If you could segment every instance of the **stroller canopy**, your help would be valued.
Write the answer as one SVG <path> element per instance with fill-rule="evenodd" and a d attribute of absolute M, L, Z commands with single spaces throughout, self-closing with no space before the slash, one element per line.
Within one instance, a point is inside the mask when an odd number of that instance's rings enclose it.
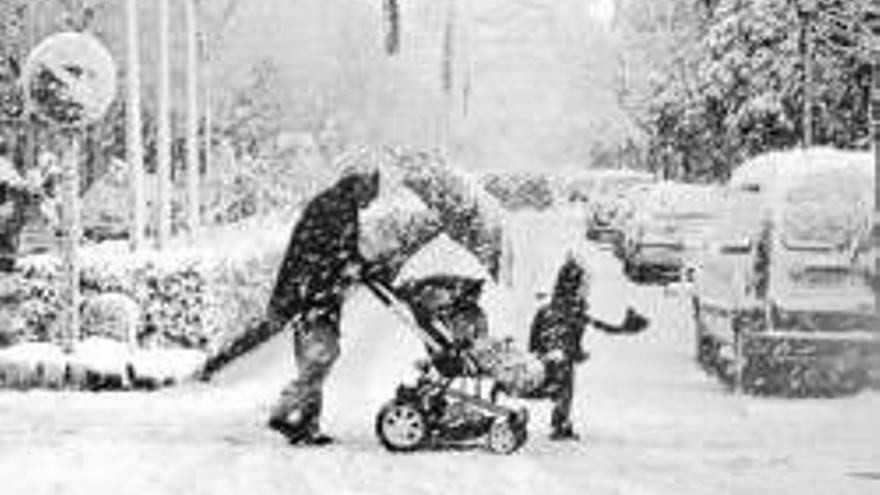
<path fill-rule="evenodd" d="M 504 239 L 503 212 L 497 201 L 481 188 L 477 180 L 466 173 L 447 164 L 438 155 L 422 152 L 390 152 L 382 164 L 383 190 L 377 203 L 366 211 L 362 218 L 361 247 L 366 257 L 385 266 L 388 278 L 394 278 L 406 262 L 417 252 L 441 234 L 445 234 L 470 252 L 484 266 L 491 277 L 498 280 L 506 252 Z"/>

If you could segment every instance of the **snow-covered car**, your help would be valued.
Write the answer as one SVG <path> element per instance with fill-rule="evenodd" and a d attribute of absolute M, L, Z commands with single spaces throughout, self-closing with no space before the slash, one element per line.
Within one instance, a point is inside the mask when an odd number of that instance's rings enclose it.
<path fill-rule="evenodd" d="M 675 280 L 687 275 L 693 266 L 695 254 L 702 247 L 718 213 L 718 200 L 720 188 L 713 186 L 667 182 L 654 185 L 648 192 L 639 198 L 639 206 L 635 209 L 631 220 L 624 223 L 619 250 L 626 275 L 635 281 L 652 280 Z"/>
<path fill-rule="evenodd" d="M 625 249 L 626 233 L 631 229 L 638 217 L 639 210 L 645 206 L 646 199 L 656 184 L 642 184 L 631 188 L 621 195 L 619 206 L 615 220 L 615 225 L 616 233 L 610 240 L 613 254 L 622 261 L 625 255 Z"/>
<path fill-rule="evenodd" d="M 880 319 L 877 315 L 872 281 L 877 279 L 870 247 L 870 230 L 873 201 L 873 160 L 870 154 L 817 149 L 766 154 L 750 161 L 735 172 L 728 185 L 725 220 L 718 223 L 710 248 L 706 249 L 696 270 L 693 297 L 698 361 L 740 389 L 797 392 L 856 390 L 876 379 L 880 366 Z"/>
<path fill-rule="evenodd" d="M 563 166 L 554 174 L 553 181 L 554 198 L 557 203 L 572 204 L 586 204 L 591 196 L 597 181 L 597 172 L 588 168 L 584 168 L 575 166 Z"/>
<path fill-rule="evenodd" d="M 603 243 L 608 242 L 613 243 L 620 234 L 620 220 L 626 208 L 626 193 L 636 187 L 655 182 L 654 176 L 646 172 L 625 169 L 597 171 L 593 179 L 593 185 L 590 190 L 588 202 L 587 238 L 594 241 Z"/>

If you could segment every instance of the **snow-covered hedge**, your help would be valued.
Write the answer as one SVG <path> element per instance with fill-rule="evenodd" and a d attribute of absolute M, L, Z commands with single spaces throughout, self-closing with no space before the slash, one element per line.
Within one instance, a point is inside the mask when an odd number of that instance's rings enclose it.
<path fill-rule="evenodd" d="M 481 179 L 482 186 L 507 209 L 514 210 L 530 209 L 543 210 L 552 206 L 554 202 L 554 191 L 551 176 L 522 172 L 512 172 L 510 173 L 491 173 L 484 175 Z"/>
<path fill-rule="evenodd" d="M 182 242 L 160 252 L 150 251 L 130 253 L 124 243 L 108 242 L 83 249 L 81 279 L 83 302 L 81 311 L 84 338 L 110 338 L 136 349 L 191 350 L 213 357 L 239 353 L 255 345 L 252 334 L 261 330 L 259 325 L 293 219 L 289 215 L 255 220 L 209 232 L 192 242 Z M 19 322 L 14 331 L 5 331 L 0 346 L 26 343 L 59 341 L 61 313 L 63 306 L 63 277 L 61 261 L 55 256 L 42 255 L 21 259 L 16 291 L 7 296 L 16 300 L 15 310 L 6 312 L 4 319 Z M 242 341 L 250 343 L 242 349 Z"/>

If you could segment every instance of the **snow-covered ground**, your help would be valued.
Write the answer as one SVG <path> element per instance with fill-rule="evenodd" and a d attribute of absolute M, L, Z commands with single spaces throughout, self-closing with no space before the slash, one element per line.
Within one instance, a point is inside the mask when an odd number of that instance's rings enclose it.
<path fill-rule="evenodd" d="M 373 416 L 399 380 L 412 375 L 412 361 L 423 354 L 418 340 L 366 292 L 356 292 L 346 310 L 342 357 L 327 386 L 326 428 L 341 441 L 325 449 L 293 448 L 263 428 L 267 409 L 293 371 L 289 337 L 283 334 L 222 372 L 212 384 L 194 384 L 154 393 L 85 394 L 48 392 L 0 393 L 0 494 L 219 494 L 262 493 L 309 494 L 593 494 L 880 494 L 880 394 L 869 392 L 841 399 L 791 400 L 734 396 L 693 364 L 691 328 L 684 299 L 669 290 L 628 286 L 621 278 L 619 266 L 608 252 L 581 245 L 595 261 L 595 308 L 611 316 L 627 301 L 635 303 L 653 319 L 653 328 L 640 336 L 614 338 L 594 333 L 587 338 L 592 357 L 579 371 L 575 418 L 583 437 L 578 443 L 554 443 L 547 440 L 548 406 L 532 403 L 531 438 L 522 450 L 511 456 L 497 456 L 480 450 L 397 455 L 385 452 L 373 435 Z M 545 219 L 524 216 L 518 224 L 517 245 L 526 247 L 517 254 L 516 290 L 496 289 L 487 298 L 506 301 L 507 322 L 493 325 L 493 331 L 511 334 L 523 342 L 526 318 L 535 306 L 534 292 L 545 290 L 554 265 L 539 260 L 565 252 L 560 227 Z"/>

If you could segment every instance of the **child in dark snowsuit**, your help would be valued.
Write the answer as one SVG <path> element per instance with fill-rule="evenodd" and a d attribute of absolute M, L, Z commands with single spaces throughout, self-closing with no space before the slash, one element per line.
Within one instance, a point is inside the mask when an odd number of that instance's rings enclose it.
<path fill-rule="evenodd" d="M 570 419 L 573 396 L 575 365 L 584 362 L 587 356 L 582 347 L 581 340 L 587 325 L 590 321 L 587 314 L 588 307 L 585 296 L 585 287 L 588 282 L 586 271 L 573 258 L 568 258 L 558 272 L 551 300 L 539 309 L 532 323 L 529 342 L 529 352 L 542 356 L 547 365 L 547 392 L 554 405 L 551 417 L 552 439 L 577 439 Z"/>
<path fill-rule="evenodd" d="M 543 393 L 555 403 L 551 416 L 552 440 L 578 439 L 571 421 L 571 412 L 574 390 L 575 366 L 585 361 L 589 355 L 582 349 L 582 338 L 588 324 L 608 334 L 623 335 L 639 333 L 648 326 L 648 320 L 632 308 L 628 308 L 623 322 L 619 325 L 610 324 L 589 316 L 587 298 L 589 287 L 589 274 L 581 263 L 573 256 L 568 256 L 559 270 L 550 302 L 539 308 L 531 327 L 529 351 L 539 356 L 546 364 L 547 376 Z"/>
<path fill-rule="evenodd" d="M 371 174 L 351 173 L 317 196 L 307 205 L 294 229 L 268 305 L 268 319 L 270 325 L 293 326 L 297 376 L 285 387 L 270 414 L 269 426 L 284 435 L 293 443 L 326 444 L 333 440 L 320 432 L 323 384 L 339 354 L 340 320 L 345 293 L 363 268 L 363 261 L 359 251 L 359 213 L 377 197 L 379 184 L 378 171 Z"/>

